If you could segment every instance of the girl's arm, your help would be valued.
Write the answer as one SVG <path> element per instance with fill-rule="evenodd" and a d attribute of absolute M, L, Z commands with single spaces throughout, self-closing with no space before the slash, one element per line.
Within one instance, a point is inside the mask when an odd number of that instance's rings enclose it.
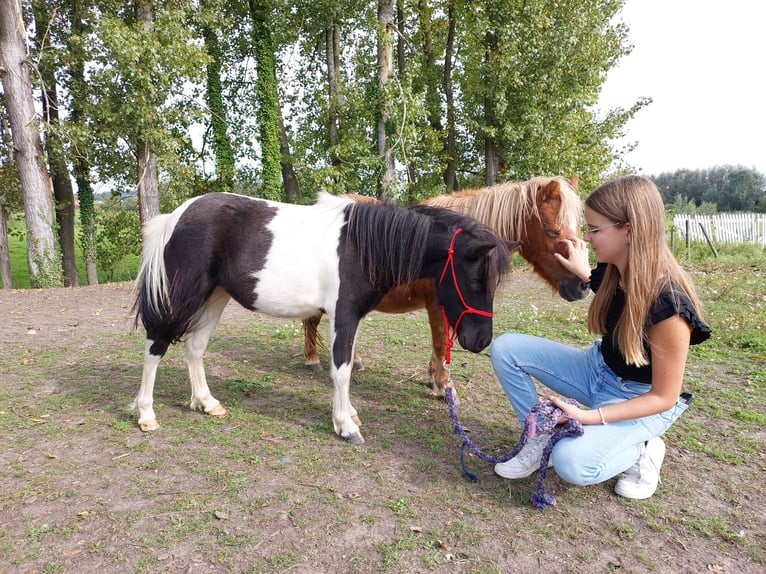
<path fill-rule="evenodd" d="M 618 403 L 613 404 L 597 409 L 583 410 L 556 397 L 551 398 L 555 405 L 564 411 L 567 417 L 575 419 L 584 424 L 600 424 L 623 420 L 634 419 L 663 412 L 671 408 L 677 400 L 681 392 L 686 362 L 690 345 L 691 327 L 685 319 L 677 314 L 669 318 L 659 322 L 650 328 L 648 335 L 652 361 L 652 382 L 651 389 L 643 395 Z"/>

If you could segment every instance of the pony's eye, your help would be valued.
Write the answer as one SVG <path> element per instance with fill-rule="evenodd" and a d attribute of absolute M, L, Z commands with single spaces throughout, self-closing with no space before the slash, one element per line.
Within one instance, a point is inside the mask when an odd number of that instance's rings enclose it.
<path fill-rule="evenodd" d="M 557 238 L 561 236 L 561 231 L 553 228 L 545 227 L 545 231 L 548 236 L 550 237 Z"/>

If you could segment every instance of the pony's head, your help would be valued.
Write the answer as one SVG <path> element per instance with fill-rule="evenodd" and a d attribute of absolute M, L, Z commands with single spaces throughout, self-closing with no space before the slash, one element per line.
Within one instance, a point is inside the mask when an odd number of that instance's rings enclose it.
<path fill-rule="evenodd" d="M 563 267 L 554 254 L 566 255 L 569 242 L 580 237 L 580 223 L 582 215 L 582 203 L 576 191 L 578 180 L 577 176 L 569 180 L 562 177 L 539 177 L 526 182 L 530 187 L 530 206 L 534 215 L 527 220 L 520 250 L 521 255 L 532 265 L 534 272 L 541 277 L 567 301 L 573 301 L 585 298 L 590 292 L 588 287 L 577 277 Z"/>
<path fill-rule="evenodd" d="M 560 176 L 550 177 L 537 177 L 521 182 L 507 182 L 492 186 L 467 190 L 430 198 L 423 203 L 430 205 L 444 207 L 470 215 L 493 230 L 502 238 L 509 241 L 521 241 L 520 253 L 531 265 L 534 272 L 559 293 L 562 298 L 572 301 L 584 298 L 589 292 L 575 276 L 561 265 L 554 254 L 567 252 L 567 240 L 579 237 L 582 212 L 582 203 L 576 191 L 578 177 L 568 180 Z"/>
<path fill-rule="evenodd" d="M 470 217 L 445 209 L 417 205 L 414 210 L 428 215 L 434 220 L 428 242 L 428 251 L 424 259 L 424 268 L 434 274 L 438 299 L 442 306 L 449 339 L 455 336 L 462 347 L 473 352 L 479 352 L 488 346 L 492 339 L 492 311 L 495 292 L 502 278 L 509 269 L 511 252 L 520 246 L 520 242 L 508 242 L 500 239 L 486 227 L 480 224 Z"/>

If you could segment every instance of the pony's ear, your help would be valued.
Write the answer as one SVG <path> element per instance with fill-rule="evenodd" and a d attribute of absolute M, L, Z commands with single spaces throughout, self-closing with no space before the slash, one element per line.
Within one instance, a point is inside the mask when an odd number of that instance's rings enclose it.
<path fill-rule="evenodd" d="M 569 182 L 574 189 L 577 190 L 579 182 L 579 175 L 575 175 L 569 179 Z"/>
<path fill-rule="evenodd" d="M 478 257 L 482 257 L 487 255 L 493 249 L 497 247 L 497 244 L 493 242 L 486 242 L 477 247 L 475 254 Z M 510 254 L 519 249 L 522 244 L 522 241 L 513 241 L 501 240 L 506 246 Z"/>

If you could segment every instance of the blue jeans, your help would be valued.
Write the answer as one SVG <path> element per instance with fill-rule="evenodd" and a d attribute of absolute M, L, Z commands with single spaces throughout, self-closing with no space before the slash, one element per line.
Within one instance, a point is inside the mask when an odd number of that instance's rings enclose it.
<path fill-rule="evenodd" d="M 572 398 L 587 408 L 596 408 L 623 401 L 640 395 L 651 389 L 650 385 L 622 379 L 606 365 L 601 354 L 599 341 L 586 350 L 575 348 L 542 338 L 524 334 L 510 333 L 499 336 L 493 343 L 491 349 L 491 362 L 498 378 L 523 428 L 526 416 L 539 399 L 533 378 L 563 397 Z M 554 447 L 551 458 L 556 472 L 563 480 L 576 485 L 598 484 L 630 468 L 642 454 L 645 442 L 664 433 L 687 408 L 687 403 L 677 401 L 674 407 L 665 412 L 636 419 L 612 422 L 607 425 L 584 425 L 584 434 L 579 437 L 561 439 Z"/>

